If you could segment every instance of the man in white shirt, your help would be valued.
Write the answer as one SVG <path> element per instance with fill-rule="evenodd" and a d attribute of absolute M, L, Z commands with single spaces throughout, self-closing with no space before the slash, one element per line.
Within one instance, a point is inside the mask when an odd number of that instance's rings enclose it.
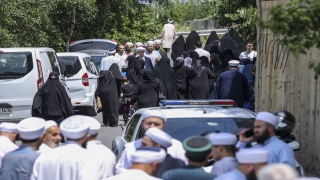
<path fill-rule="evenodd" d="M 94 161 L 98 164 L 99 168 L 100 179 L 106 178 L 114 175 L 114 167 L 116 163 L 116 157 L 112 151 L 110 149 L 103 145 L 101 141 L 97 140 L 98 132 L 101 128 L 101 124 L 94 118 L 90 117 L 86 117 L 90 123 L 90 127 L 89 132 L 90 136 L 86 145 L 86 147 Z"/>
<path fill-rule="evenodd" d="M 166 52 L 169 52 L 172 47 L 172 45 L 176 36 L 176 32 L 175 27 L 173 24 L 173 20 L 169 19 L 168 18 L 168 23 L 164 25 L 161 36 L 160 36 L 162 39 L 163 43 L 163 47 Z"/>
<path fill-rule="evenodd" d="M 122 72 L 122 63 L 120 59 L 116 57 L 115 56 L 116 50 L 114 49 L 112 50 L 108 50 L 108 52 L 109 56 L 102 59 L 101 62 L 100 67 L 100 71 L 102 71 L 109 70 L 110 66 L 114 63 L 116 63 L 119 67 L 119 71 Z"/>
<path fill-rule="evenodd" d="M 125 51 L 125 47 L 122 45 L 120 45 L 119 48 L 119 50 L 115 55 L 116 58 L 120 59 L 122 65 L 122 69 L 125 68 L 127 68 L 128 64 L 128 62 L 126 60 L 128 55 L 123 51 Z"/>
<path fill-rule="evenodd" d="M 135 54 L 132 52 L 133 44 L 134 43 L 128 42 L 125 44 L 125 52 L 124 52 L 127 56 Z"/>
<path fill-rule="evenodd" d="M 92 158 L 92 154 L 90 154 L 88 150 L 84 149 L 83 147 L 86 143 L 89 137 L 89 131 L 90 125 L 88 120 L 86 116 L 79 115 L 75 115 L 69 117 L 63 121 L 60 125 L 60 129 L 63 136 L 67 138 L 66 143 L 52 150 L 43 152 L 38 158 L 34 164 L 32 174 L 30 180 L 59 179 L 77 180 L 82 179 L 99 180 L 99 168 L 96 162 Z"/>
<path fill-rule="evenodd" d="M 17 126 L 17 124 L 13 123 L 8 123 L 4 122 L 0 124 L 0 168 L 2 159 L 5 155 L 6 154 L 17 149 L 18 149 L 18 147 L 14 142 L 18 133 Z"/>
<path fill-rule="evenodd" d="M 255 51 L 253 51 L 253 43 L 249 42 L 248 42 L 246 46 L 246 51 L 242 52 L 239 57 L 239 59 L 241 59 L 245 57 L 250 58 L 251 61 L 253 61 L 253 57 L 254 59 L 257 55 L 257 52 Z"/>
<path fill-rule="evenodd" d="M 147 47 L 145 52 L 144 55 L 145 57 L 149 57 L 151 60 L 153 67 L 155 67 L 156 62 L 160 60 L 161 58 L 161 56 L 159 52 L 154 50 L 154 45 L 155 45 L 154 41 L 148 41 L 147 43 Z"/>
<path fill-rule="evenodd" d="M 200 41 L 196 41 L 195 44 L 195 49 L 196 47 L 195 51 L 199 54 L 199 57 L 204 56 L 208 58 L 208 62 L 210 58 L 210 53 L 202 48 L 202 42 Z"/>
<path fill-rule="evenodd" d="M 61 139 L 61 135 L 60 130 L 56 122 L 51 120 L 47 120 L 45 126 L 45 130 L 44 137 L 42 143 L 39 148 L 38 152 L 42 153 L 43 152 L 49 150 L 50 150 L 59 146 Z"/>

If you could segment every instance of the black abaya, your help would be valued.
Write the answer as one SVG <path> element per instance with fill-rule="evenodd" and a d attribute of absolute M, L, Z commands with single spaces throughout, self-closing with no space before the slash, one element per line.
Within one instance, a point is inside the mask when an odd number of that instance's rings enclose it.
<path fill-rule="evenodd" d="M 184 39 L 182 35 L 180 35 L 174 42 L 172 45 L 172 49 L 171 58 L 175 61 L 177 57 L 180 57 L 185 51 L 185 43 Z"/>
<path fill-rule="evenodd" d="M 122 76 L 120 71 L 119 70 L 119 66 L 115 63 L 113 63 L 110 67 L 109 69 L 113 75 L 116 81 L 117 88 L 118 94 L 118 98 L 120 94 L 120 88 L 122 84 Z"/>
<path fill-rule="evenodd" d="M 112 72 L 108 70 L 101 72 L 99 79 L 99 84 L 96 93 L 97 96 L 99 96 L 102 104 L 102 108 L 103 124 L 111 126 L 114 126 L 118 124 L 119 110 L 118 93 L 117 86 L 115 78 L 111 73 Z"/>
<path fill-rule="evenodd" d="M 214 62 L 212 61 L 209 62 L 207 57 L 203 56 L 200 57 L 201 62 L 201 66 L 206 67 L 209 71 L 210 69 L 210 72 L 214 73 L 214 69 L 212 63 Z M 215 81 L 215 79 L 208 79 L 209 89 L 209 94 L 210 94 L 214 87 Z"/>
<path fill-rule="evenodd" d="M 207 40 L 205 45 L 207 45 L 216 40 L 219 40 L 219 38 L 216 32 L 217 31 L 211 31 L 211 32 Z"/>
<path fill-rule="evenodd" d="M 152 71 L 152 74 L 157 78 L 164 84 L 165 88 L 165 92 L 161 92 L 167 95 L 166 96 L 166 97 L 168 100 L 173 99 L 177 99 L 177 83 L 175 78 L 175 74 L 171 66 L 170 65 L 170 59 L 168 58 L 161 58 L 159 62 L 157 64 Z"/>
<path fill-rule="evenodd" d="M 186 48 L 185 46 L 186 51 L 195 50 L 195 43 L 196 41 L 200 41 L 200 37 L 196 31 L 191 31 L 186 40 Z"/>
<path fill-rule="evenodd" d="M 136 57 L 132 55 L 131 57 L 131 55 L 127 57 L 128 64 L 127 73 L 132 69 L 134 68 L 135 60 L 136 62 Z"/>
<path fill-rule="evenodd" d="M 59 74 L 55 72 L 51 72 L 48 79 L 45 83 L 38 91 L 35 95 L 33 100 L 32 111 L 32 116 L 35 117 L 39 117 L 43 118 L 47 120 L 54 120 L 59 124 L 63 119 L 68 117 L 74 114 L 73 108 L 69 96 L 68 96 L 66 91 L 62 84 L 60 82 L 59 78 Z M 51 78 L 54 76 L 56 78 Z"/>
<path fill-rule="evenodd" d="M 129 79 L 130 83 L 131 84 L 136 88 L 138 83 L 143 80 L 143 74 L 145 70 L 144 68 L 145 64 L 145 61 L 142 59 L 140 58 L 135 60 L 134 68 L 130 70 L 127 74 L 127 78 Z"/>
<path fill-rule="evenodd" d="M 163 91 L 163 85 L 159 79 L 158 82 L 154 76 L 153 76 L 151 71 L 144 71 L 143 76 L 143 80 L 139 82 L 137 88 L 136 86 L 135 91 L 132 98 L 130 102 L 130 105 L 132 105 L 137 102 L 138 107 L 139 109 L 141 108 L 154 107 L 158 106 L 158 85 L 160 85 L 160 90 Z"/>
<path fill-rule="evenodd" d="M 190 68 L 188 66 L 184 66 L 184 61 L 182 58 L 181 60 L 177 59 L 175 63 L 174 69 L 176 76 L 177 88 L 178 94 L 177 99 L 188 99 L 187 82 L 187 74 Z"/>

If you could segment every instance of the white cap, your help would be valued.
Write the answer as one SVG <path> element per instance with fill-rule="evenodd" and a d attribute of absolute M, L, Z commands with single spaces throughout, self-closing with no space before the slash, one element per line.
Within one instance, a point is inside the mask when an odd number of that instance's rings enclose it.
<path fill-rule="evenodd" d="M 45 129 L 45 120 L 41 118 L 33 117 L 28 118 L 24 119 L 18 123 L 18 132 L 20 137 L 25 140 L 33 140 L 39 138 L 43 133 Z"/>
<path fill-rule="evenodd" d="M 279 118 L 271 113 L 267 112 L 259 112 L 256 117 L 256 120 L 259 120 L 264 121 L 274 126 L 274 127 L 278 127 L 277 126 L 279 123 Z"/>
<path fill-rule="evenodd" d="M 97 119 L 87 116 L 86 117 L 86 118 L 90 124 L 89 133 L 91 135 L 96 135 L 100 129 L 101 127 L 101 125 Z"/>
<path fill-rule="evenodd" d="M 146 131 L 145 135 L 149 137 L 150 139 L 159 144 L 163 147 L 166 148 L 170 147 L 172 144 L 172 137 L 165 132 L 159 129 L 160 128 L 153 127 L 151 128 L 150 128 Z"/>
<path fill-rule="evenodd" d="M 129 45 L 133 46 L 133 43 L 129 42 L 128 41 L 125 45 L 125 47 Z"/>
<path fill-rule="evenodd" d="M 239 61 L 235 60 L 231 60 L 228 62 L 229 66 L 235 67 L 239 65 Z"/>
<path fill-rule="evenodd" d="M 86 116 L 80 115 L 73 115 L 75 116 L 71 116 L 66 119 L 60 124 L 60 128 L 61 132 L 65 137 L 70 139 L 75 140 L 82 138 L 88 134 L 89 132 L 90 124 L 88 121 Z"/>
<path fill-rule="evenodd" d="M 239 163 L 242 164 L 250 163 L 253 164 L 265 163 L 268 162 L 269 156 L 269 151 L 261 148 L 245 148 L 247 149 L 242 149 L 236 153 L 236 158 Z"/>
<path fill-rule="evenodd" d="M 0 132 L 5 132 L 16 133 L 18 132 L 17 128 L 17 124 L 15 123 L 10 123 L 4 122 L 0 124 Z"/>
<path fill-rule="evenodd" d="M 140 47 L 136 48 L 137 53 L 138 52 L 141 51 L 145 51 L 145 48 L 143 47 Z"/>
<path fill-rule="evenodd" d="M 162 41 L 158 39 L 159 40 L 155 40 L 154 43 L 160 43 L 161 45 Z"/>
<path fill-rule="evenodd" d="M 151 44 L 154 45 L 156 43 L 153 41 L 147 41 L 146 43 L 147 45 Z"/>
<path fill-rule="evenodd" d="M 166 116 L 159 110 L 157 109 L 152 110 L 148 109 L 144 111 L 141 117 L 142 120 L 146 119 L 148 117 L 156 117 L 161 118 L 164 122 L 165 124 L 167 120 Z"/>
<path fill-rule="evenodd" d="M 137 42 L 136 41 L 135 46 L 143 46 L 143 43 L 139 42 Z"/>
<path fill-rule="evenodd" d="M 53 126 L 58 126 L 58 125 L 55 121 L 51 120 L 49 120 L 45 122 L 45 130 L 46 130 Z"/>
<path fill-rule="evenodd" d="M 207 136 L 210 140 L 212 143 L 212 145 L 235 145 L 237 142 L 237 138 L 234 134 L 222 132 L 221 133 L 217 133 Z"/>
<path fill-rule="evenodd" d="M 167 19 L 168 23 L 173 23 L 173 20 L 169 19 L 168 20 Z"/>
<path fill-rule="evenodd" d="M 165 160 L 166 156 L 166 152 L 163 149 L 155 147 L 140 147 L 142 148 L 138 148 L 134 154 L 132 156 L 132 163 L 136 163 L 149 164 L 156 162 L 161 163 Z"/>
<path fill-rule="evenodd" d="M 116 52 L 116 50 L 114 49 L 106 51 L 109 53 L 107 54 L 115 54 Z"/>

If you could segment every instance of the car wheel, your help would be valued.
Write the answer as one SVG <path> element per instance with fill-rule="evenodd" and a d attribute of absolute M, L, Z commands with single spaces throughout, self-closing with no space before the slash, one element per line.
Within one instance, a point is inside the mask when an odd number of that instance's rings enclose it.
<path fill-rule="evenodd" d="M 93 105 L 91 107 L 87 107 L 87 115 L 92 116 L 96 116 L 98 113 L 98 108 L 96 100 L 96 98 L 94 98 L 93 101 Z"/>

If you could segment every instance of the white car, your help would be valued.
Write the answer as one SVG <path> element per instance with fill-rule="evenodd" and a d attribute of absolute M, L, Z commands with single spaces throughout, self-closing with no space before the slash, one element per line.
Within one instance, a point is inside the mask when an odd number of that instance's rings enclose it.
<path fill-rule="evenodd" d="M 47 80 L 50 72 L 54 71 L 60 74 L 60 70 L 55 51 L 50 48 L 0 48 L 0 61 L 2 62 L 0 65 L 0 122 L 6 121 L 13 122 L 17 122 L 25 118 L 31 117 L 31 109 L 34 96 L 38 90 Z"/>
<path fill-rule="evenodd" d="M 64 76 L 68 87 L 72 105 L 74 108 L 80 110 L 81 112 L 91 116 L 96 116 L 98 112 L 97 101 L 96 103 L 95 93 L 98 83 L 99 73 L 92 59 L 88 54 L 82 53 L 57 53 L 58 59 L 61 69 L 62 73 Z"/>

